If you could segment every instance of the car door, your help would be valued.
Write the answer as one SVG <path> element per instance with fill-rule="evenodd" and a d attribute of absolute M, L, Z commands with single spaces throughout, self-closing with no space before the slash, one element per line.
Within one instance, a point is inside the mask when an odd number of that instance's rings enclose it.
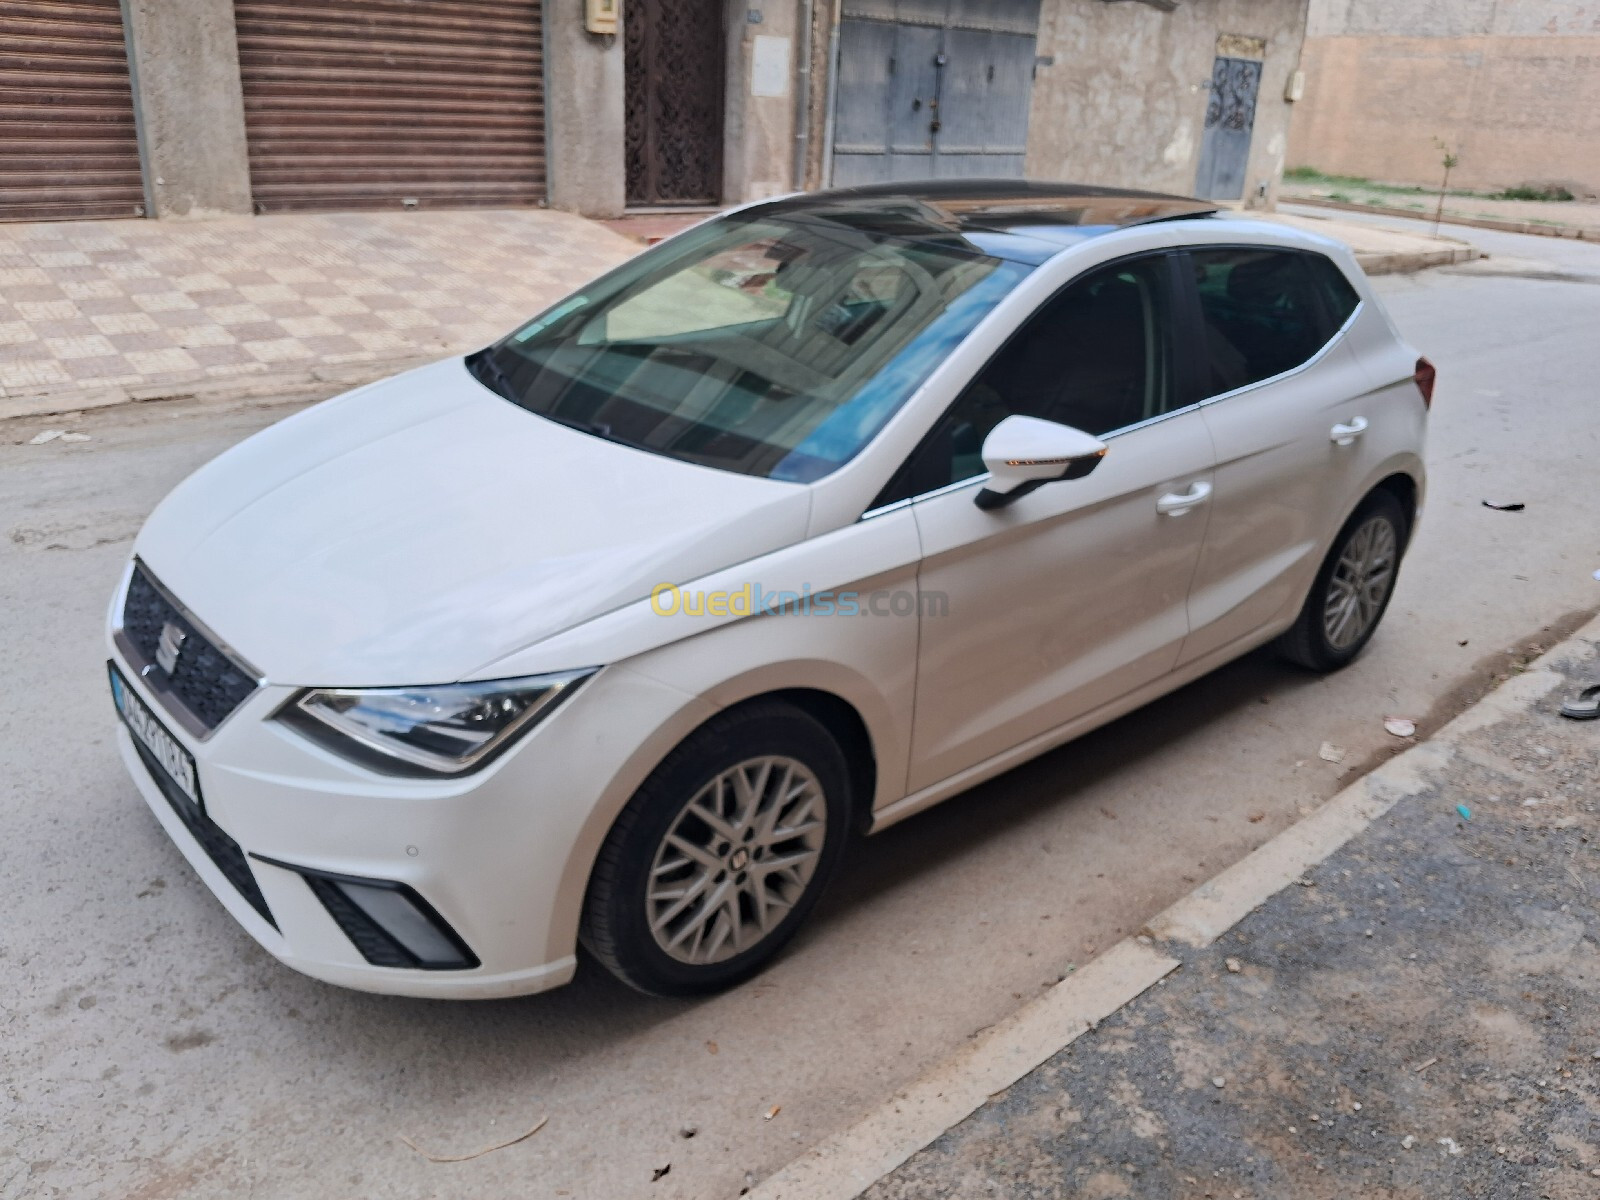
<path fill-rule="evenodd" d="M 1192 307 L 1194 339 L 1191 357 L 1201 374 L 1202 413 L 1216 450 L 1216 480 L 1207 540 L 1190 595 L 1191 632 L 1180 659 L 1185 663 L 1259 636 L 1262 630 L 1297 609 L 1317 567 L 1323 547 L 1356 502 L 1371 465 L 1362 440 L 1376 414 L 1368 410 L 1368 384 L 1354 353 L 1336 336 L 1359 300 L 1332 263 L 1311 252 L 1259 246 L 1191 248 L 1182 274 Z"/>
<path fill-rule="evenodd" d="M 927 787 L 1070 721 L 1172 670 L 1188 628 L 1185 600 L 1204 537 L 1213 455 L 1205 422 L 1196 409 L 1179 410 L 1174 398 L 1173 257 L 1163 254 L 1130 259 L 1095 270 L 1057 293 L 995 356 L 931 432 L 892 488 L 911 497 L 923 554 L 918 583 L 922 612 L 909 788 Z M 1109 450 L 1098 468 L 1085 478 L 1048 484 L 1003 508 L 985 511 L 973 503 L 984 478 L 980 452 L 985 435 L 1001 420 L 1016 413 L 1076 426 L 1106 440 Z"/>

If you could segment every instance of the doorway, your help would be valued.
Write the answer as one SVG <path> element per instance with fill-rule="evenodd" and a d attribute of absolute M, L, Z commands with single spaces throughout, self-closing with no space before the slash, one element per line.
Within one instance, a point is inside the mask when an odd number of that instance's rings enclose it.
<path fill-rule="evenodd" d="M 626 201 L 634 207 L 717 204 L 721 201 L 723 160 L 725 32 L 722 0 L 634 0 L 624 11 Z"/>
<path fill-rule="evenodd" d="M 1205 199 L 1238 200 L 1243 198 L 1257 101 L 1262 71 L 1262 61 L 1220 56 L 1215 57 L 1196 179 L 1196 194 Z"/>

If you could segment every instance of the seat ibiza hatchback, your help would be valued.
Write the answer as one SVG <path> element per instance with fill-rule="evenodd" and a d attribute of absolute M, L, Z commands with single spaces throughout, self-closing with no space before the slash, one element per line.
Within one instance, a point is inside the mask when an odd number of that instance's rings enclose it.
<path fill-rule="evenodd" d="M 180 484 L 145 524 L 110 613 L 110 678 L 124 759 L 150 806 L 205 881 L 254 938 L 286 964 L 335 984 L 408 995 L 482 997 L 535 992 L 569 980 L 579 944 L 629 984 L 656 993 L 699 993 L 747 978 L 778 951 L 812 910 L 853 831 L 876 831 L 1121 715 L 1269 640 L 1311 670 L 1338 669 L 1362 651 L 1382 616 L 1423 497 L 1422 441 L 1434 370 L 1399 338 L 1346 248 L 1279 225 L 1225 217 L 1193 199 L 1049 184 L 965 182 L 827 192 L 766 202 L 709 220 L 638 256 L 489 347 L 344 394 L 247 439 Z"/>

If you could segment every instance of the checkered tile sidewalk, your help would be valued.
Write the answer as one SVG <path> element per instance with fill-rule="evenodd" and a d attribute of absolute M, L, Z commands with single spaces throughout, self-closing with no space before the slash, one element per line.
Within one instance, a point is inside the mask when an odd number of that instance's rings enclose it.
<path fill-rule="evenodd" d="M 638 250 L 640 244 L 581 217 L 539 210 L 301 215 L 192 222 L 125 221 L 0 224 L 0 416 L 95 404 L 160 395 L 245 377 L 310 376 L 315 369 L 365 363 L 375 366 L 458 352 L 484 343 Z"/>

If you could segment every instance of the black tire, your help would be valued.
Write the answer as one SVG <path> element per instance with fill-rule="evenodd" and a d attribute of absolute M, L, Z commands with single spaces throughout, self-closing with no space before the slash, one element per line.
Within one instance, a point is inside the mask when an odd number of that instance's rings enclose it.
<path fill-rule="evenodd" d="M 846 757 L 827 729 L 810 715 L 782 701 L 768 700 L 745 704 L 714 717 L 678 746 L 643 783 L 612 826 L 591 873 L 579 934 L 582 946 L 619 979 L 642 992 L 669 997 L 702 994 L 726 989 L 756 974 L 783 948 L 805 920 L 836 871 L 849 834 L 853 801 Z M 685 829 L 678 822 L 701 790 L 740 765 L 765 756 L 794 761 L 806 769 L 822 792 L 820 805 L 826 816 L 812 870 L 785 914 L 754 943 L 718 962 L 686 962 L 665 950 L 651 930 L 648 884 L 669 832 Z M 753 912 L 754 896 L 730 901 L 742 912 Z M 699 821 L 694 826 L 715 837 L 710 827 Z M 751 862 L 748 878 L 756 880 L 757 865 Z M 684 860 L 688 870 L 705 869 Z"/>
<path fill-rule="evenodd" d="M 1409 530 L 1409 518 L 1394 495 L 1384 488 L 1370 494 L 1341 528 L 1315 578 L 1294 625 L 1279 638 L 1275 646 L 1282 657 L 1309 670 L 1326 673 L 1343 668 L 1358 657 L 1376 631 L 1392 596 Z M 1387 523 L 1394 548 L 1383 593 L 1374 613 L 1353 640 L 1339 644 L 1330 639 L 1325 618 L 1329 606 L 1335 573 L 1352 542 L 1373 521 Z"/>

